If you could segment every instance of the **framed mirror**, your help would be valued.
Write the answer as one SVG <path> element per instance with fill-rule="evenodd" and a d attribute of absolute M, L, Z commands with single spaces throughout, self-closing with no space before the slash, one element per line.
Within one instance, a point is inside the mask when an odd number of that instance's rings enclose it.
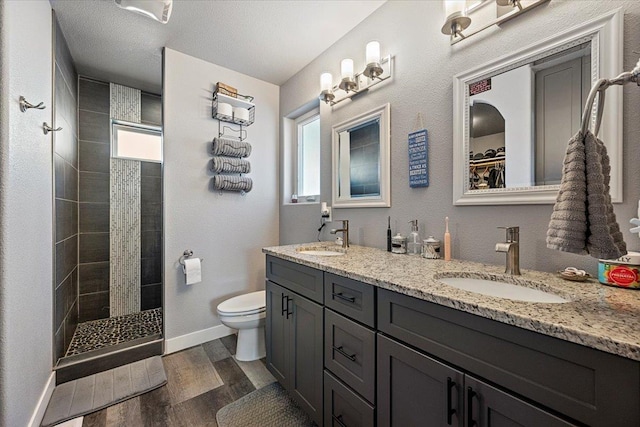
<path fill-rule="evenodd" d="M 601 77 L 612 78 L 622 72 L 622 42 L 623 12 L 619 9 L 478 67 L 456 75 L 453 84 L 454 107 L 453 152 L 453 199 L 455 205 L 554 204 L 562 175 L 562 165 L 568 141 L 579 130 L 582 111 L 592 84 Z M 603 122 L 598 136 L 606 144 L 611 163 L 611 196 L 613 202 L 622 202 L 622 87 L 612 87 L 607 93 Z"/>
<path fill-rule="evenodd" d="M 391 207 L 390 188 L 390 107 L 388 103 L 379 107 L 333 126 L 332 131 L 332 203 L 334 208 Z"/>

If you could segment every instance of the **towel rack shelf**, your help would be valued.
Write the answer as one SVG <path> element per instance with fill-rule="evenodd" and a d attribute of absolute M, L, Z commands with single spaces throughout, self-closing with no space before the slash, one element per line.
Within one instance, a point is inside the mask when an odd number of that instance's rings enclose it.
<path fill-rule="evenodd" d="M 237 97 L 228 96 L 215 90 L 213 94 L 212 107 L 212 117 L 218 120 L 243 126 L 249 126 L 255 122 L 255 104 L 252 103 L 253 97 L 246 95 L 237 94 Z M 248 111 L 246 117 L 242 117 L 234 111 L 237 107 Z M 230 106 L 230 111 L 220 108 L 220 104 L 226 104 Z"/>

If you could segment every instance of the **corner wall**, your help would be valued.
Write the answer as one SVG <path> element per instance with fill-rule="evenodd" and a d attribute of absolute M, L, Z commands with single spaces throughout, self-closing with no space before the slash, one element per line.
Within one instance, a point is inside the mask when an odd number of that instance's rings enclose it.
<path fill-rule="evenodd" d="M 278 155 L 279 87 L 170 49 L 165 48 L 163 94 L 164 144 L 165 249 L 164 256 L 165 280 L 165 335 L 168 352 L 214 338 L 217 333 L 227 334 L 227 329 L 221 326 L 216 310 L 218 304 L 229 297 L 264 288 L 265 260 L 260 248 L 278 244 Z M 237 88 L 240 93 L 255 96 L 255 123 L 247 128 L 249 142 L 253 149 L 250 156 L 253 190 L 244 196 L 230 192 L 220 194 L 212 189 L 211 144 L 214 137 L 218 135 L 218 122 L 211 117 L 211 102 L 213 89 L 218 80 Z M 185 249 L 192 249 L 196 257 L 204 258 L 201 283 L 187 286 L 178 260 Z"/>
<path fill-rule="evenodd" d="M 418 218 L 421 233 L 431 234 L 441 239 L 444 231 L 444 217 L 449 215 L 453 242 L 453 257 L 495 264 L 505 264 L 504 255 L 493 252 L 494 243 L 504 239 L 504 233 L 497 226 L 520 226 L 522 268 L 552 271 L 571 265 L 596 273 L 598 260 L 546 249 L 545 237 L 553 205 L 454 207 L 452 199 L 452 81 L 455 74 L 484 63 L 526 45 L 619 7 L 624 7 L 624 70 L 632 69 L 637 61 L 640 42 L 640 1 L 571 1 L 553 0 L 499 27 L 495 26 L 453 46 L 440 30 L 444 18 L 441 1 L 389 1 L 282 86 L 280 108 L 283 117 L 319 95 L 318 78 L 323 71 L 331 71 L 337 80 L 341 58 L 354 57 L 359 69 L 363 65 L 365 45 L 370 40 L 380 40 L 382 55 L 395 54 L 394 79 L 353 100 L 338 105 L 333 111 L 327 105 L 321 104 L 322 177 L 321 182 L 322 201 L 331 201 L 331 125 L 387 102 L 391 104 L 391 177 L 392 208 L 333 210 L 333 219 L 350 219 L 353 243 L 380 248 L 385 248 L 387 216 L 392 217 L 392 227 L 406 235 L 410 229 L 407 221 Z M 636 216 L 640 187 L 640 123 L 637 119 L 640 91 L 635 85 L 624 87 L 624 203 L 613 205 L 630 249 L 640 250 L 640 240 L 629 232 L 628 219 Z M 411 189 L 408 183 L 407 134 L 414 129 L 418 112 L 422 114 L 429 136 L 430 187 Z M 284 244 L 314 241 L 319 221 L 319 206 L 282 205 L 280 220 L 280 243 Z M 322 239 L 329 240 L 331 236 L 323 230 Z"/>
<path fill-rule="evenodd" d="M 52 205 L 53 191 L 52 168 L 52 137 L 43 135 L 42 122 L 52 123 L 52 16 L 49 1 L 5 1 L 0 4 L 0 302 L 0 426 L 29 426 L 32 414 L 52 377 L 53 279 L 53 236 Z M 44 102 L 46 109 L 20 112 L 18 100 L 21 94 L 32 103 Z M 25 24 L 30 29 L 25 37 Z"/>

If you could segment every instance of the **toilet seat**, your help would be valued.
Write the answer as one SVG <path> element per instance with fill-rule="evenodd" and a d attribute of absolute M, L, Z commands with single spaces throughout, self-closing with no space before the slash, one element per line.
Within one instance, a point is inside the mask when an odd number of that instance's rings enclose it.
<path fill-rule="evenodd" d="M 266 292 L 263 290 L 237 296 L 229 299 L 219 304 L 217 310 L 220 315 L 229 316 L 243 316 L 260 313 L 266 311 Z"/>

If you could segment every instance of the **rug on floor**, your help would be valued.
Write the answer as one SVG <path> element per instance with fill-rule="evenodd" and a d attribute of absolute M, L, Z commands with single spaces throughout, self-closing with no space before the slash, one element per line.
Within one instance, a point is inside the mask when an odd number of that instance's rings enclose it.
<path fill-rule="evenodd" d="M 65 383 L 56 386 L 48 405 L 41 426 L 46 427 L 93 412 L 155 389 L 167 383 L 167 378 L 163 363 L 160 355 L 149 358 Z"/>
<path fill-rule="evenodd" d="M 275 382 L 250 393 L 238 400 L 225 406 L 217 412 L 216 417 L 219 427 L 303 427 L 315 425 L 312 421 L 296 404 L 289 396 L 284 388 L 279 383 Z"/>

